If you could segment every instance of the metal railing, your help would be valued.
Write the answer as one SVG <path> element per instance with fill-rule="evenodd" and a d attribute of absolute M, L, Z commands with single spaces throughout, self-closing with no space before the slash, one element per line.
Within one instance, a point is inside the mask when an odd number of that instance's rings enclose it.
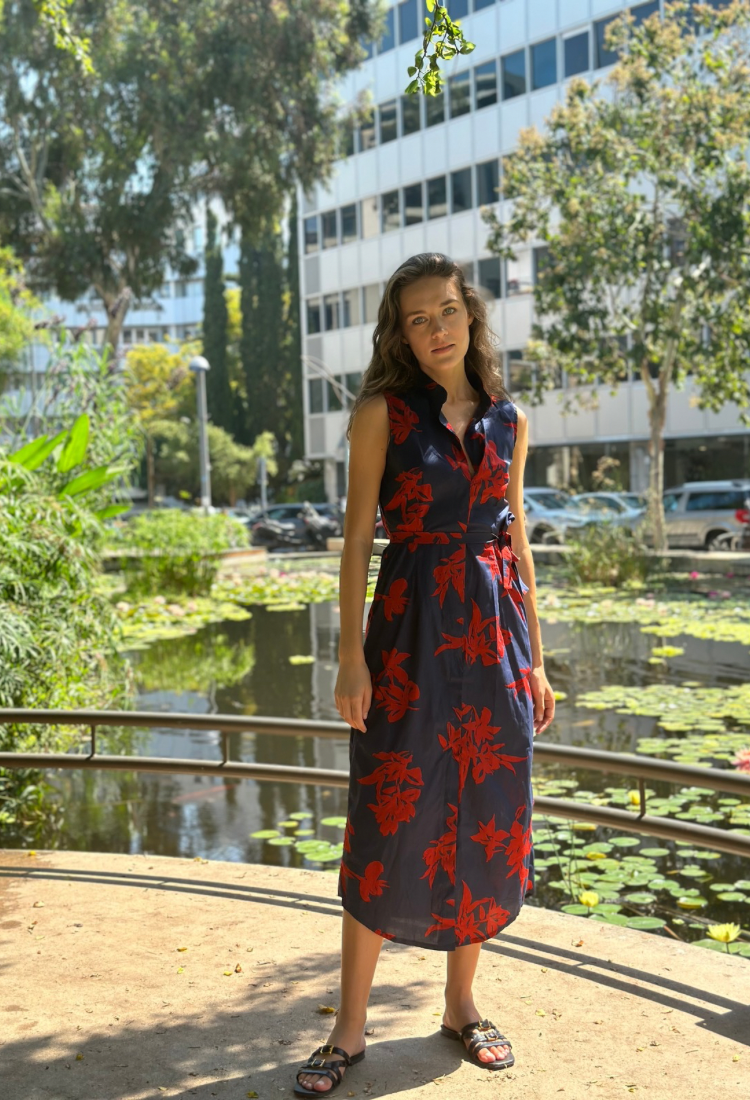
<path fill-rule="evenodd" d="M 29 769 L 94 769 L 205 775 L 316 785 L 348 787 L 349 773 L 341 770 L 243 762 L 231 758 L 230 734 L 247 733 L 281 736 L 349 739 L 350 728 L 346 723 L 256 716 L 202 715 L 167 712 L 14 709 L 0 708 L 0 724 L 34 724 L 89 727 L 90 737 L 89 753 L 28 753 L 0 752 L 0 768 Z M 750 857 L 750 836 L 692 822 L 648 815 L 645 780 L 686 784 L 737 795 L 750 800 L 750 775 L 727 770 L 680 764 L 646 757 L 535 741 L 534 756 L 544 763 L 630 776 L 638 781 L 639 801 L 638 812 L 545 796 L 534 796 L 534 813 L 606 826 L 666 839 L 683 840 L 729 854 Z M 200 730 L 221 734 L 222 758 L 216 761 L 183 758 L 109 755 L 98 753 L 97 735 L 100 727 L 157 728 Z"/>

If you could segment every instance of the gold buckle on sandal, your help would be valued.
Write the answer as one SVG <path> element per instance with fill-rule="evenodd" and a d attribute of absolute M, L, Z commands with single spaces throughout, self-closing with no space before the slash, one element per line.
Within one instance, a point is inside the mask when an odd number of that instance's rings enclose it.
<path fill-rule="evenodd" d="M 328 1055 L 335 1053 L 333 1045 L 329 1044 L 320 1048 L 320 1053 Z"/>

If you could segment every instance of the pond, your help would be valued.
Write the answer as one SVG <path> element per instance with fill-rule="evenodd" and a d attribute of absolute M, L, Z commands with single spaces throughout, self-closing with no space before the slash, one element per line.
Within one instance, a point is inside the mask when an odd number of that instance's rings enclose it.
<path fill-rule="evenodd" d="M 559 699 L 553 724 L 543 737 L 551 742 L 623 752 L 648 752 L 668 758 L 730 766 L 737 750 L 750 746 L 747 639 L 742 632 L 750 621 L 748 594 L 736 597 L 734 624 L 710 630 L 710 612 L 690 619 L 690 607 L 661 609 L 646 592 L 642 614 L 587 620 L 593 597 L 579 590 L 569 602 L 559 600 L 539 569 L 546 669 Z M 345 789 L 275 782 L 113 772 L 65 773 L 54 779 L 67 811 L 56 847 L 251 862 L 338 872 L 346 804 Z M 187 636 L 160 641 L 132 654 L 138 688 L 138 709 L 339 720 L 333 702 L 340 614 L 335 599 L 287 609 L 253 604 L 250 618 L 212 623 Z M 536 882 L 531 902 L 691 940 L 704 939 L 707 923 L 733 922 L 750 927 L 750 862 L 679 843 L 541 817 L 535 818 Z M 244 734 L 231 736 L 232 756 L 241 760 L 347 770 L 348 740 Z M 702 789 L 655 784 L 649 787 L 649 811 L 750 832 L 750 805 Z M 635 784 L 620 776 L 536 766 L 535 792 L 638 809 Z M 219 736 L 210 732 L 159 730 L 137 733 L 132 751 L 150 755 L 220 759 Z M 599 901 L 591 909 L 578 901 L 582 890 L 594 891 Z M 750 953 L 750 943 L 735 943 L 731 949 Z"/>

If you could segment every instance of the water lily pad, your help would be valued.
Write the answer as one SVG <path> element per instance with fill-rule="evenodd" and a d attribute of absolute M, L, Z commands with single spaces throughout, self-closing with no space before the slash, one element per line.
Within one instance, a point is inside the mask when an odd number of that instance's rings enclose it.
<path fill-rule="evenodd" d="M 327 817 L 321 820 L 320 825 L 329 826 L 341 828 L 345 828 L 346 824 L 346 817 L 336 816 L 330 816 L 332 817 Z"/>
<path fill-rule="evenodd" d="M 658 858 L 666 856 L 670 854 L 670 850 L 668 849 L 655 847 L 657 848 L 647 848 L 641 849 L 641 855 L 651 858 Z"/>
<path fill-rule="evenodd" d="M 680 909 L 691 910 L 703 908 L 707 903 L 706 899 L 698 896 L 684 896 L 677 898 L 676 903 Z"/>
<path fill-rule="evenodd" d="M 614 836 L 611 841 L 612 844 L 618 847 L 630 847 L 637 846 L 640 842 L 637 837 L 625 836 Z"/>
<path fill-rule="evenodd" d="M 285 827 L 287 828 L 298 829 L 298 821 L 289 819 L 290 820 L 284 820 L 277 823 L 279 828 Z"/>
<path fill-rule="evenodd" d="M 313 811 L 297 811 L 288 815 L 290 819 L 301 821 L 307 818 L 313 817 Z"/>
<path fill-rule="evenodd" d="M 569 914 L 578 915 L 585 915 L 589 913 L 590 909 L 585 905 L 577 903 L 570 903 L 572 904 L 567 904 L 561 907 L 562 911 Z"/>
<path fill-rule="evenodd" d="M 627 918 L 626 924 L 628 928 L 647 931 L 659 928 L 663 928 L 666 922 L 663 918 L 652 916 L 634 916 Z"/>
<path fill-rule="evenodd" d="M 650 904 L 656 901 L 656 895 L 646 892 L 636 892 L 631 894 L 626 895 L 623 900 L 627 902 L 639 904 Z"/>
<path fill-rule="evenodd" d="M 718 894 L 718 899 L 725 902 L 734 902 L 749 903 L 750 899 L 744 893 L 737 891 L 726 891 Z"/>
<path fill-rule="evenodd" d="M 273 846 L 289 846 L 294 844 L 294 839 L 291 837 L 276 837 L 268 840 L 267 843 Z"/>
<path fill-rule="evenodd" d="M 280 836 L 278 830 L 272 829 L 267 829 L 265 830 L 260 830 L 250 834 L 251 839 L 268 839 L 275 838 Z"/>

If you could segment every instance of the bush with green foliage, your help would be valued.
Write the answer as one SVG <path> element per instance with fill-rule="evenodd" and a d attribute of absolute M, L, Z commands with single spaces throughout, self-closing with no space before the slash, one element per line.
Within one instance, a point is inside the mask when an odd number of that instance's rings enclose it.
<path fill-rule="evenodd" d="M 596 582 L 618 587 L 630 581 L 642 581 L 658 566 L 656 557 L 648 554 L 641 538 L 629 529 L 606 522 L 594 525 L 567 539 L 571 550 L 565 557 L 562 570 L 567 579 L 574 584 Z"/>
<path fill-rule="evenodd" d="M 247 530 L 237 519 L 221 514 L 206 515 L 173 509 L 144 513 L 118 525 L 109 540 L 109 548 L 123 552 L 123 571 L 128 593 L 132 595 L 193 596 L 208 595 L 218 570 L 221 551 L 248 546 Z"/>

